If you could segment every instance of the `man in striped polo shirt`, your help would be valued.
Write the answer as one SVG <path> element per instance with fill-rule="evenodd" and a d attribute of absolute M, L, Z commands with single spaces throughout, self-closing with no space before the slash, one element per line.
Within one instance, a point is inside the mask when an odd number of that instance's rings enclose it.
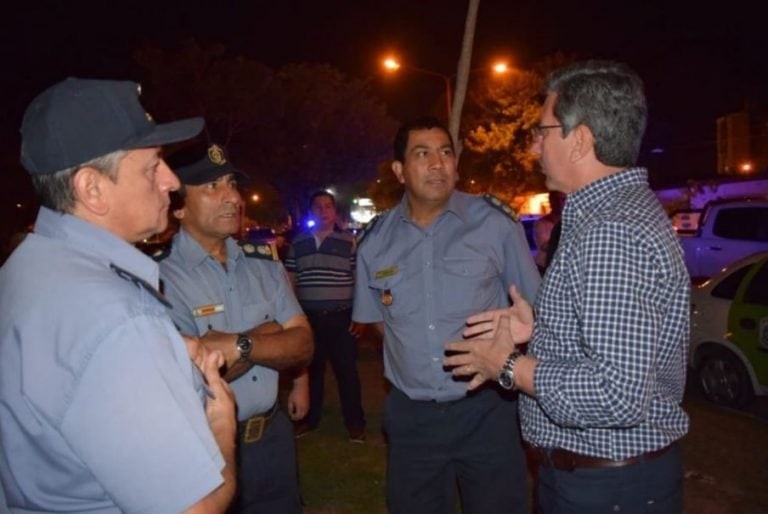
<path fill-rule="evenodd" d="M 356 363 L 357 355 L 357 339 L 362 331 L 362 326 L 351 322 L 356 247 L 354 237 L 338 228 L 335 197 L 326 191 L 318 191 L 310 197 L 310 210 L 316 223 L 315 227 L 296 236 L 293 240 L 286 259 L 285 266 L 294 285 L 297 297 L 311 324 L 315 337 L 315 353 L 309 368 L 310 392 L 310 407 L 306 419 L 297 428 L 296 435 L 299 437 L 317 429 L 321 418 L 324 393 L 324 378 L 326 361 L 330 360 L 337 382 L 343 417 L 352 442 L 362 443 L 365 439 L 365 418 L 361 403 L 360 382 Z"/>

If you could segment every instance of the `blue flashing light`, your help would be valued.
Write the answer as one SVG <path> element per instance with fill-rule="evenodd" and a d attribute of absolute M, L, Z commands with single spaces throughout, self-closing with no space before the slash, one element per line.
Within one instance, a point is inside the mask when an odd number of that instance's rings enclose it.
<path fill-rule="evenodd" d="M 307 228 L 313 228 L 316 224 L 315 220 L 310 218 L 310 219 L 307 220 L 306 223 Z"/>

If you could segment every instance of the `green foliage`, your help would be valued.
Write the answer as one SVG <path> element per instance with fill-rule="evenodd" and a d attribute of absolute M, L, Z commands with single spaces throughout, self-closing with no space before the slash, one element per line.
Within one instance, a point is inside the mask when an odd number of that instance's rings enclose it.
<path fill-rule="evenodd" d="M 539 94 L 541 90 L 543 79 L 539 74 L 529 71 L 517 71 L 506 77 L 492 77 L 481 82 L 469 92 L 470 100 L 465 119 L 466 131 L 464 141 L 466 151 L 462 155 L 462 173 L 466 179 L 473 179 L 480 188 L 510 201 L 514 197 L 527 192 L 543 189 L 540 175 L 535 173 L 537 159 L 529 152 L 530 142 L 529 129 L 538 123 L 540 112 Z"/>
<path fill-rule="evenodd" d="M 547 74 L 571 59 L 562 55 L 557 55 L 546 60 L 531 70 L 517 70 L 505 76 L 488 77 L 477 82 L 469 92 L 469 101 L 465 110 L 463 140 L 466 151 L 462 153 L 461 172 L 465 184 L 475 183 L 467 189 L 491 192 L 511 203 L 515 197 L 527 193 L 544 191 L 543 177 L 538 172 L 538 159 L 530 151 L 530 129 L 539 123 L 542 92 Z"/>

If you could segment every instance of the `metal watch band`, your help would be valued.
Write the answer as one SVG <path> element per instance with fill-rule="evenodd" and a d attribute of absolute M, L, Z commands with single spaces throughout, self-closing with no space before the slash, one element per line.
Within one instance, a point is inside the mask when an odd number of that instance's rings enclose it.
<path fill-rule="evenodd" d="M 522 354 L 518 350 L 514 350 L 507 358 L 503 367 L 499 374 L 498 379 L 499 384 L 505 389 L 510 390 L 515 390 L 516 388 L 514 378 L 514 365 L 516 361 Z"/>

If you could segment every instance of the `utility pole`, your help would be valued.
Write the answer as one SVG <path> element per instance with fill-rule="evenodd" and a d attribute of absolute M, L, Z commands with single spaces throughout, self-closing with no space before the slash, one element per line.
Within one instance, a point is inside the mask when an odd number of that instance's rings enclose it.
<path fill-rule="evenodd" d="M 449 127 L 450 133 L 456 147 L 457 156 L 461 154 L 462 146 L 459 137 L 459 132 L 462 112 L 468 84 L 474 38 L 477 16 L 480 0 L 469 0 L 468 10 L 466 18 L 465 27 L 460 58 L 458 62 L 456 84 L 453 100 L 452 108 L 449 110 L 450 114 Z"/>

